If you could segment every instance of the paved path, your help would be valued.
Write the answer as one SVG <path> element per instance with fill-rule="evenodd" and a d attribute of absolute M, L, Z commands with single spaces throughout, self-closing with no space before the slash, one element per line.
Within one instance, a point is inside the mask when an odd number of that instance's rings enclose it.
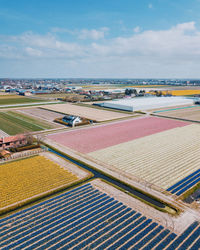
<path fill-rule="evenodd" d="M 7 133 L 0 129 L 0 139 L 1 137 L 5 137 L 9 136 Z"/>

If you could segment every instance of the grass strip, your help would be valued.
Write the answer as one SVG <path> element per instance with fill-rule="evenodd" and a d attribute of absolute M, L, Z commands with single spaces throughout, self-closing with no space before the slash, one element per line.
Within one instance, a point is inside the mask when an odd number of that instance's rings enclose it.
<path fill-rule="evenodd" d="M 185 200 L 186 198 L 192 194 L 198 189 L 200 188 L 200 183 L 199 183 L 187 191 L 182 195 L 179 197 L 181 200 Z"/>
<path fill-rule="evenodd" d="M 46 100 L 35 99 L 24 97 L 15 97 L 9 98 L 9 97 L 7 98 L 0 98 L 0 105 L 7 105 L 18 104 L 29 103 L 42 102 Z"/>

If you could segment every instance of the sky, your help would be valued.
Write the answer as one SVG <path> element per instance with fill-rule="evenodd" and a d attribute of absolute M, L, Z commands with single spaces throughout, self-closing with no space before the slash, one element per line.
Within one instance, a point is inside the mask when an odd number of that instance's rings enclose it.
<path fill-rule="evenodd" d="M 200 78 L 200 0 L 82 0 L 0 0 L 0 78 Z"/>

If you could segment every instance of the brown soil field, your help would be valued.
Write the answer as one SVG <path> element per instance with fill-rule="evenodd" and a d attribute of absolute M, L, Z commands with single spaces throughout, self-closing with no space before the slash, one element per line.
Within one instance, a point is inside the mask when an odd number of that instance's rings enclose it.
<path fill-rule="evenodd" d="M 59 114 L 55 112 L 42 109 L 38 108 L 26 108 L 28 109 L 23 109 L 17 110 L 18 112 L 23 113 L 27 115 L 28 115 L 35 117 L 39 117 L 37 118 L 42 119 L 46 121 L 52 122 L 57 118 L 61 116 Z M 53 124 L 57 127 L 63 127 L 63 125 L 59 125 L 56 123 Z"/>
<path fill-rule="evenodd" d="M 98 109 L 87 107 L 70 104 L 66 103 L 68 104 L 62 104 L 48 105 L 44 105 L 46 106 L 42 109 L 52 110 L 50 111 L 61 112 L 59 113 L 74 115 L 84 117 L 88 119 L 93 120 L 99 122 L 107 121 L 117 119 L 129 117 L 133 116 L 133 114 L 128 114 L 120 113 Z"/>
<path fill-rule="evenodd" d="M 162 111 L 169 109 L 176 109 L 185 107 L 189 107 L 192 105 L 179 105 L 177 106 L 163 107 L 162 108 L 152 109 L 148 111 L 151 112 L 161 111 L 164 110 Z"/>
<path fill-rule="evenodd" d="M 171 117 L 173 118 L 184 119 L 192 121 L 196 121 L 200 122 L 200 107 L 192 107 L 190 108 L 186 108 L 182 109 L 174 110 L 163 112 L 156 113 L 156 115 L 163 116 Z"/>

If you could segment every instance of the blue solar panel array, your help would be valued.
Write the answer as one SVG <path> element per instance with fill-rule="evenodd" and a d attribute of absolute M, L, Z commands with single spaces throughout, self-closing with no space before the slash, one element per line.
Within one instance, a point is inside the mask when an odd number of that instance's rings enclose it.
<path fill-rule="evenodd" d="M 95 188 L 91 183 L 88 183 L 31 207 L 0 220 L 0 249 L 86 249 L 117 249 L 150 249 L 154 248 L 159 249 L 174 249 L 178 248 L 183 249 L 198 249 L 200 246 L 200 228 L 199 223 L 195 222 L 187 228 L 183 234 L 179 236 L 164 227 L 151 219 L 136 211 Z"/>
<path fill-rule="evenodd" d="M 199 182 L 200 182 L 200 169 L 191 174 L 186 177 L 169 188 L 166 190 L 168 191 L 172 193 L 172 194 L 176 194 L 178 196 L 182 194 L 194 186 Z"/>

